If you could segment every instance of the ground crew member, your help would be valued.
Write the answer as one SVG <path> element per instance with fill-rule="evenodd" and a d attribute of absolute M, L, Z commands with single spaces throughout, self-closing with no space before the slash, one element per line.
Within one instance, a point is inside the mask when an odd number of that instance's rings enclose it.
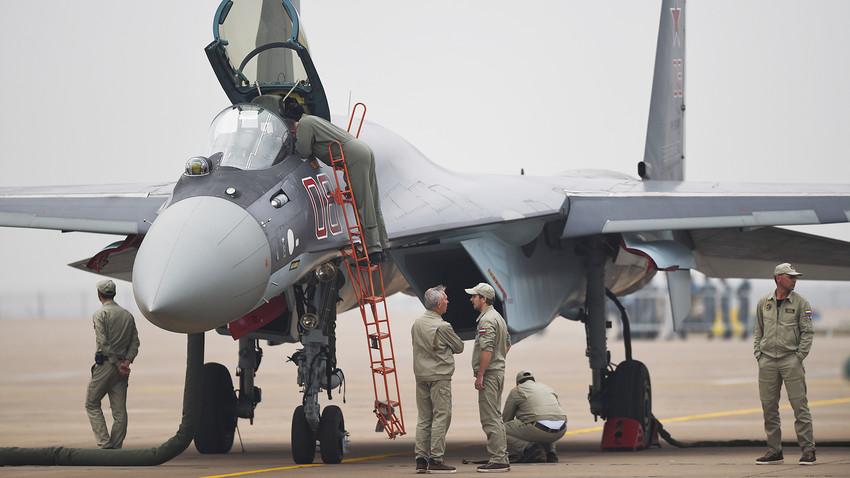
<path fill-rule="evenodd" d="M 555 443 L 565 435 L 567 417 L 560 405 L 555 391 L 545 384 L 536 382 L 532 371 L 520 371 L 516 377 L 516 387 L 511 390 L 506 399 L 502 415 L 505 425 L 509 455 L 513 461 L 524 463 L 540 461 L 538 458 L 545 449 L 545 458 L 547 462 L 558 462 Z"/>
<path fill-rule="evenodd" d="M 333 166 L 328 146 L 335 141 L 340 143 L 348 170 L 350 182 L 349 186 L 354 195 L 366 250 L 370 257 L 370 262 L 380 262 L 386 258 L 384 250 L 390 248 L 380 204 L 380 195 L 376 178 L 374 154 L 368 145 L 341 128 L 319 117 L 304 114 L 301 105 L 293 99 L 289 99 L 284 103 L 283 114 L 284 118 L 295 120 L 295 152 L 302 158 L 316 157 L 328 166 Z M 338 151 L 334 149 L 334 158 L 338 159 Z"/>
<path fill-rule="evenodd" d="M 808 403 L 803 361 L 809 353 L 813 339 L 812 310 L 808 301 L 794 291 L 798 276 L 802 275 L 788 262 L 775 266 L 774 275 L 776 289 L 759 300 L 756 312 L 756 322 L 754 328 L 754 352 L 759 368 L 759 393 L 763 411 L 768 450 L 766 454 L 756 460 L 756 464 L 780 464 L 784 462 L 781 444 L 781 428 L 779 408 L 780 391 L 783 383 L 795 417 L 795 429 L 798 441 L 803 453 L 799 461 L 799 465 L 813 465 L 816 460 L 812 421 Z"/>
<path fill-rule="evenodd" d="M 501 399 L 504 383 L 505 359 L 511 345 L 511 339 L 504 319 L 493 307 L 496 292 L 490 284 L 480 283 L 465 291 L 472 296 L 470 300 L 475 310 L 480 312 L 476 320 L 477 330 L 472 357 L 472 366 L 475 378 L 475 387 L 479 392 L 478 400 L 480 420 L 488 441 L 487 447 L 490 457 L 487 463 L 478 467 L 478 472 L 501 472 L 510 471 L 504 423 L 500 409 Z"/>
<path fill-rule="evenodd" d="M 121 449 L 127 430 L 127 418 L 126 403 L 130 365 L 137 356 L 140 343 L 133 315 L 113 301 L 117 289 L 113 280 L 104 280 L 97 283 L 96 289 L 102 306 L 92 316 L 96 339 L 95 365 L 92 366 L 91 377 L 87 389 L 85 406 L 98 447 L 104 449 Z M 108 394 L 113 420 L 112 433 L 108 432 L 101 406 L 102 398 Z"/>
<path fill-rule="evenodd" d="M 464 345 L 449 323 L 443 320 L 441 316 L 447 311 L 448 301 L 443 284 L 426 290 L 424 297 L 425 313 L 416 320 L 411 329 L 418 415 L 415 446 L 417 473 L 454 473 L 456 468 L 445 464 L 443 458 L 445 451 L 445 437 L 451 422 L 452 410 L 451 380 L 455 369 L 453 354 L 462 353 Z"/>

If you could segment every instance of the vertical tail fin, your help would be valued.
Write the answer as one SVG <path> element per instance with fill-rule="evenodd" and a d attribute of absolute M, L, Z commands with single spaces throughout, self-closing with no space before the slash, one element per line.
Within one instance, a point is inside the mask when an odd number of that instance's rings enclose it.
<path fill-rule="evenodd" d="M 639 176 L 645 180 L 667 180 L 680 181 L 684 179 L 684 134 L 685 32 L 685 0 L 663 0 L 662 5 L 659 30 L 651 101 L 644 159 L 638 166 Z"/>

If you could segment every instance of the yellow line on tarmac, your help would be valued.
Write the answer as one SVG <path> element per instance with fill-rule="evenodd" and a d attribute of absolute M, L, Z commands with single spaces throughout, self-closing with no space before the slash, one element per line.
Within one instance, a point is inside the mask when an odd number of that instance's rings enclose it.
<path fill-rule="evenodd" d="M 295 469 L 320 466 L 324 466 L 323 462 L 316 464 L 311 464 L 295 465 L 291 466 L 274 468 L 258 470 L 239 472 L 229 474 L 217 475 L 212 475 L 201 478 L 219 478 L 239 476 L 261 473 L 276 471 Z"/>
<path fill-rule="evenodd" d="M 762 412 L 761 408 L 752 408 L 748 409 L 736 410 L 703 414 L 660 420 L 663 423 L 669 423 L 711 418 L 739 415 Z M 229 474 L 208 476 L 203 478 L 223 478 L 294 469 L 319 466 L 326 466 L 322 463 L 312 464 L 296 465 L 274 468 L 233 473 Z M 347 459 L 342 461 L 344 463 L 408 455 L 413 454 L 411 452 L 398 453 L 381 455 L 376 455 L 364 457 Z M 850 403 L 850 398 L 842 398 L 838 399 L 822 400 L 808 403 L 810 407 L 848 403 Z M 574 435 L 602 431 L 604 427 L 595 427 L 577 430 L 569 431 L 564 435 Z M 782 405 L 779 409 L 789 409 L 791 405 Z"/>
<path fill-rule="evenodd" d="M 740 415 L 754 413 L 762 413 L 762 408 L 752 408 L 748 409 L 736 410 L 722 412 L 718 412 L 658 420 L 662 423 L 669 423 L 728 416 Z M 834 399 L 809 402 L 810 407 L 839 404 L 846 403 L 850 403 L 850 398 L 842 398 L 838 399 Z M 603 427 L 594 427 L 591 428 L 569 431 L 564 435 L 574 435 L 599 431 L 603 431 Z M 790 405 L 781 405 L 779 409 L 791 409 Z"/>
<path fill-rule="evenodd" d="M 754 413 L 762 413 L 762 408 L 751 408 L 749 409 L 737 410 L 704 414 L 660 420 L 661 423 L 669 423 L 693 420 L 700 419 L 739 415 Z M 850 403 L 850 398 L 840 398 L 842 399 L 820 400 L 822 401 L 808 402 L 810 407 L 825 405 L 829 405 L 845 403 Z M 790 405 L 786 404 L 779 407 L 781 409 L 791 409 Z"/>
<path fill-rule="evenodd" d="M 201 478 L 222 478 L 240 476 L 276 471 L 313 467 L 326 465 L 323 463 L 316 463 L 314 464 L 305 464 L 274 468 L 233 473 L 229 474 L 205 476 Z M 401 453 L 369 456 L 367 457 L 354 458 L 342 460 L 342 463 L 354 462 L 398 456 L 410 455 L 414 452 L 403 452 Z"/>

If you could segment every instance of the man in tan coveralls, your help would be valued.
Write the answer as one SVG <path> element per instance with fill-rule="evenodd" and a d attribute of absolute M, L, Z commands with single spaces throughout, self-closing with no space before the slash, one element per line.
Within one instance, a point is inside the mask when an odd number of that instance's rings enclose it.
<path fill-rule="evenodd" d="M 464 290 L 471 295 L 470 301 L 479 314 L 477 321 L 477 329 L 472 358 L 472 366 L 475 377 L 475 387 L 479 392 L 479 412 L 481 424 L 488 440 L 487 449 L 491 456 L 488 463 L 478 467 L 477 472 L 505 472 L 510 470 L 504 423 L 500 409 L 501 399 L 504 383 L 505 359 L 511 345 L 510 336 L 504 319 L 493 307 L 496 292 L 490 284 L 480 283 L 474 287 Z"/>
<path fill-rule="evenodd" d="M 96 345 L 95 364 L 92 368 L 92 375 L 87 388 L 85 406 L 98 447 L 105 449 L 121 449 L 127 430 L 127 419 L 126 402 L 130 365 L 137 355 L 140 343 L 133 316 L 114 302 L 116 284 L 111 280 L 104 280 L 97 283 L 98 298 L 102 304 L 101 308 L 94 313 L 92 318 L 96 336 Z M 102 399 L 108 393 L 113 420 L 112 433 L 108 432 L 101 406 Z"/>
<path fill-rule="evenodd" d="M 390 248 L 380 204 L 380 195 L 376 178 L 374 154 L 368 145 L 341 128 L 319 117 L 303 114 L 303 109 L 297 101 L 290 99 L 285 102 L 283 116 L 296 122 L 295 141 L 295 151 L 302 159 L 314 156 L 327 165 L 333 166 L 328 146 L 335 141 L 341 145 L 347 166 L 351 189 L 354 195 L 366 250 L 370 257 L 370 262 L 380 262 L 386 257 L 383 250 Z M 334 148 L 335 159 L 338 153 Z"/>
<path fill-rule="evenodd" d="M 416 380 L 416 397 L 418 413 L 415 447 L 417 473 L 454 473 L 457 468 L 446 465 L 443 460 L 446 434 L 451 422 L 452 404 L 451 379 L 455 369 L 453 354 L 462 353 L 464 344 L 454 331 L 451 325 L 440 317 L 447 311 L 448 301 L 443 284 L 427 290 L 424 295 L 424 306 L 428 310 L 414 322 L 411 330 L 413 349 L 414 372 Z"/>
<path fill-rule="evenodd" d="M 567 418 L 559 403 L 557 394 L 552 388 L 536 381 L 531 371 L 520 371 L 516 377 L 517 386 L 510 391 L 506 399 L 502 415 L 505 425 L 509 455 L 517 462 L 524 463 L 537 461 L 540 454 L 545 450 L 545 458 L 547 462 L 558 462 L 555 444 L 565 434 Z"/>
<path fill-rule="evenodd" d="M 797 277 L 801 275 L 791 264 L 783 263 L 775 267 L 774 274 L 776 289 L 759 300 L 756 312 L 756 322 L 754 328 L 754 352 L 759 368 L 759 393 L 763 411 L 768 450 L 766 454 L 756 460 L 756 464 L 782 464 L 784 460 L 782 450 L 779 405 L 781 387 L 784 381 L 787 395 L 795 416 L 795 426 L 798 442 L 803 452 L 799 461 L 799 465 L 813 465 L 816 460 L 812 421 L 807 399 L 807 392 L 803 362 L 810 351 L 813 339 L 812 310 L 808 301 L 794 291 Z"/>

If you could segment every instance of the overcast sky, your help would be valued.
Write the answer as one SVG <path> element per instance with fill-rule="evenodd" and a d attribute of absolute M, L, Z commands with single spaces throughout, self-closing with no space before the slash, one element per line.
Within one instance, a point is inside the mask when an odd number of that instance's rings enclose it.
<path fill-rule="evenodd" d="M 400 133 L 434 161 L 452 170 L 542 175 L 570 169 L 601 168 L 636 174 L 636 163 L 642 159 L 660 7 L 656 0 L 483 2 L 450 0 L 421 2 L 302 0 L 302 16 L 315 62 L 335 114 L 346 114 L 350 98 L 368 105 L 367 118 Z M 0 186 L 169 182 L 178 179 L 188 158 L 203 153 L 208 125 L 217 112 L 228 105 L 202 49 L 212 40 L 212 18 L 219 1 L 30 0 L 2 3 L 0 31 L 4 75 L 0 75 L 0 162 Z M 850 169 L 846 140 L 850 125 L 850 27 L 850 2 L 839 0 L 812 2 L 784 0 L 693 0 L 687 4 L 686 115 L 686 178 L 690 180 L 782 182 L 847 182 Z M 119 237 L 1 228 L 0 237 L 0 291 L 90 289 L 98 278 L 63 265 L 90 256 Z M 850 229 L 843 227 L 808 228 L 850 241 Z"/>

